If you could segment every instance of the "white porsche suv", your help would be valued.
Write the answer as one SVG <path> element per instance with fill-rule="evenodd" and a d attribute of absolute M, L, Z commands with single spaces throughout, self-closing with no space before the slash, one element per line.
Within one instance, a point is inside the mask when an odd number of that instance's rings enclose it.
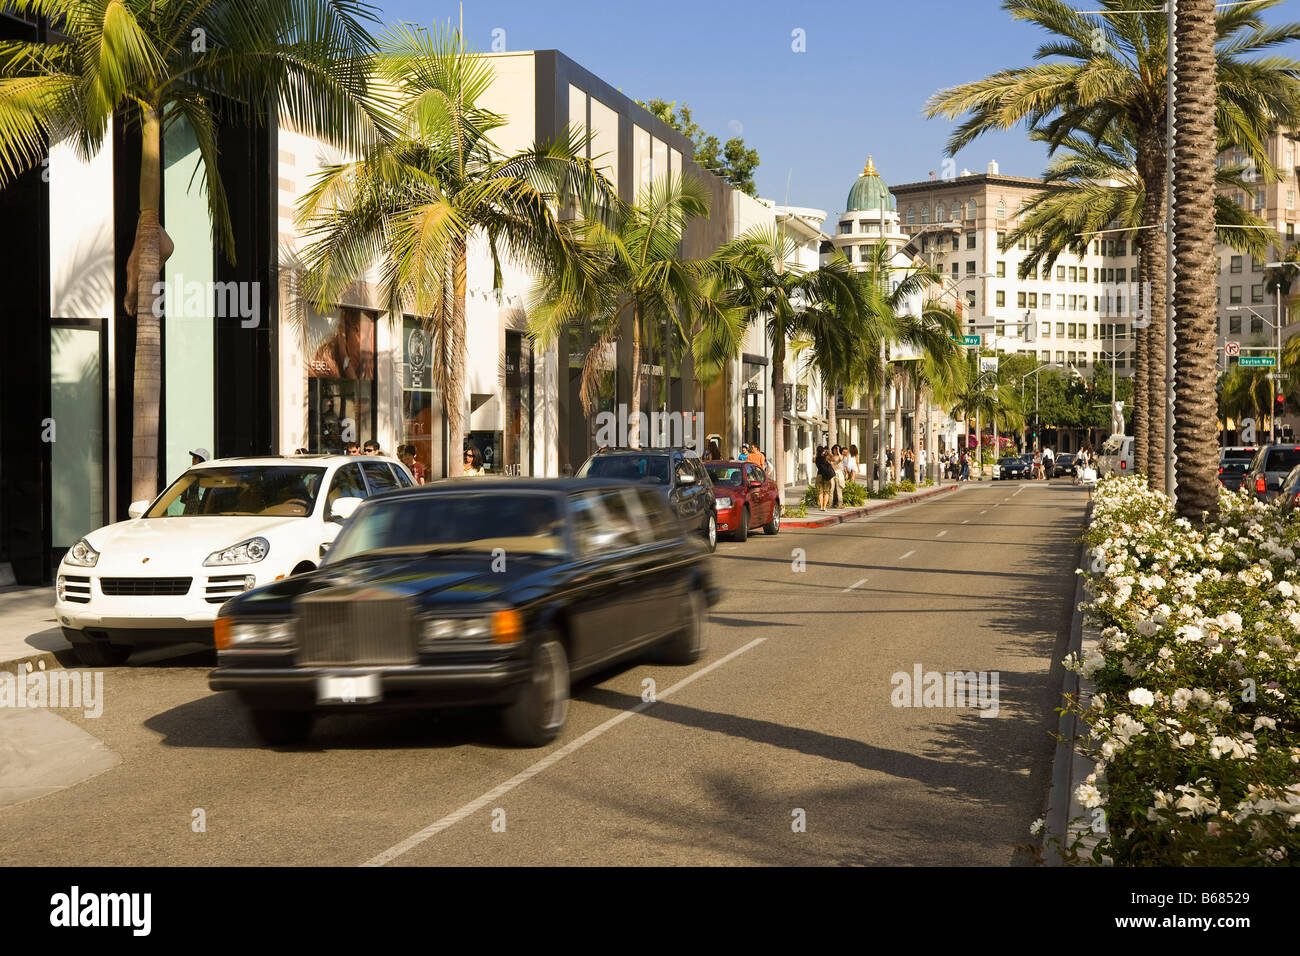
<path fill-rule="evenodd" d="M 191 467 L 152 502 L 134 502 L 129 509 L 130 518 L 89 533 L 68 550 L 58 568 L 55 610 L 64 634 L 84 665 L 107 666 L 123 663 L 136 646 L 165 643 L 211 643 L 213 622 L 222 604 L 234 595 L 316 567 L 345 520 L 366 497 L 415 483 L 401 462 L 378 456 L 298 456 L 220 459 Z"/>

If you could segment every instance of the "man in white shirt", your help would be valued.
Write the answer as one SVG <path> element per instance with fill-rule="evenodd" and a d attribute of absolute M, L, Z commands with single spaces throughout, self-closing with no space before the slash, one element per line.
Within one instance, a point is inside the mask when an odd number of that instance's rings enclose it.
<path fill-rule="evenodd" d="M 918 459 L 919 469 L 918 482 L 923 482 L 928 479 L 928 463 L 927 450 L 923 445 L 920 450 Z"/>

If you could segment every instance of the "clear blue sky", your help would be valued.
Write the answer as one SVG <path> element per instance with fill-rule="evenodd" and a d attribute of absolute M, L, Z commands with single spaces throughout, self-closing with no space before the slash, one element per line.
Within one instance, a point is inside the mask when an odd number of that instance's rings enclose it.
<path fill-rule="evenodd" d="M 870 152 L 881 175 L 891 184 L 921 180 L 941 170 L 951 123 L 923 118 L 924 101 L 936 90 L 980 78 L 998 69 L 1029 64 L 1043 32 L 1011 20 L 997 0 L 816 0 L 798 3 L 757 0 L 727 4 L 684 0 L 497 0 L 464 3 L 465 38 L 471 47 L 488 51 L 496 29 L 504 30 L 506 50 L 557 49 L 635 99 L 661 98 L 690 105 L 697 123 L 723 141 L 738 132 L 761 155 L 756 180 L 761 195 L 783 202 L 789 203 L 825 209 L 833 218 L 841 209 Z M 1046 153 L 1018 130 L 982 137 L 956 157 L 957 167 L 981 173 L 994 158 L 1005 175 L 1040 175 Z M 386 21 L 406 20 L 427 25 L 459 17 L 457 4 L 424 0 L 376 0 Z M 1269 13 L 1272 22 L 1300 14 L 1284 3 Z M 804 30 L 806 53 L 792 52 L 792 30 Z"/>

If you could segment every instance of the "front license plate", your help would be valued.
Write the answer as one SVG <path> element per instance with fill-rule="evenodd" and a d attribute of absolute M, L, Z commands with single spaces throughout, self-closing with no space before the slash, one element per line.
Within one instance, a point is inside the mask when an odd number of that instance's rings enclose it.
<path fill-rule="evenodd" d="M 376 702 L 382 699 L 382 690 L 379 674 L 358 674 L 356 675 L 335 675 L 318 677 L 317 686 L 317 703 L 322 704 L 330 703 L 363 704 Z"/>

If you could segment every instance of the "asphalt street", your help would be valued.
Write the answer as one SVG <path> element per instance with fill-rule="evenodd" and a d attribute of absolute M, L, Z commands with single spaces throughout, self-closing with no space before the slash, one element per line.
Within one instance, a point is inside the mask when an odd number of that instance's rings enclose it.
<path fill-rule="evenodd" d="M 96 773 L 57 791 L 0 806 L 0 861 L 10 865 L 500 865 L 581 864 L 1007 865 L 1029 863 L 1027 826 L 1045 810 L 1066 642 L 1087 492 L 1059 480 L 978 485 L 826 529 L 757 534 L 744 544 L 722 542 L 712 562 L 724 596 L 710 615 L 705 659 L 686 668 L 634 662 L 576 685 L 567 730 L 556 744 L 537 750 L 510 749 L 500 741 L 493 716 L 477 714 L 344 715 L 323 719 L 302 748 L 262 749 L 232 697 L 208 690 L 209 655 L 153 655 L 105 673 L 103 716 L 49 711 L 97 744 Z M 997 680 L 997 715 L 967 706 L 900 706 L 895 674 L 981 672 Z M 22 775 L 22 761 L 9 761 L 9 775 Z"/>

